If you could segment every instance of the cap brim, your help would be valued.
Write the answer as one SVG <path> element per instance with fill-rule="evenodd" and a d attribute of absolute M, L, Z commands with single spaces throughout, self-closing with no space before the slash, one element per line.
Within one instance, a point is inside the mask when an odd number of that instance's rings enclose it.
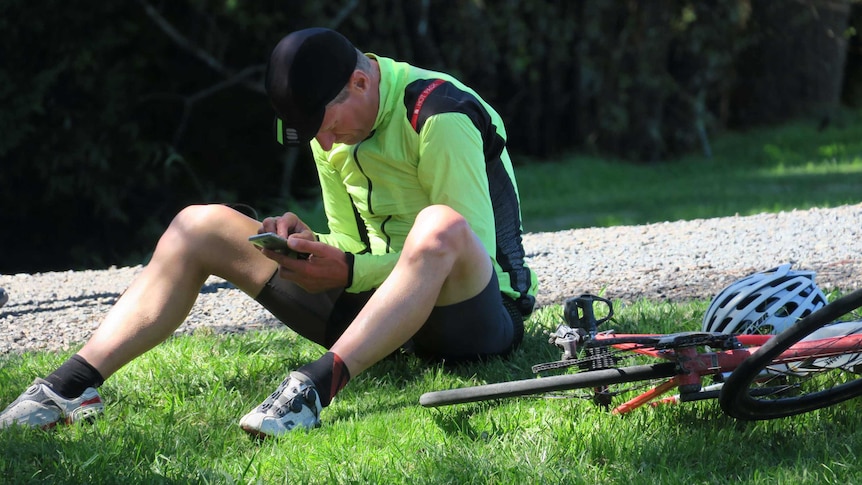
<path fill-rule="evenodd" d="M 280 116 L 276 117 L 274 126 L 276 139 L 281 144 L 285 146 L 294 146 L 306 144 L 315 137 L 322 124 L 325 111 L 324 109 L 318 113 L 308 116 L 301 120 L 294 119 L 294 120 Z"/>

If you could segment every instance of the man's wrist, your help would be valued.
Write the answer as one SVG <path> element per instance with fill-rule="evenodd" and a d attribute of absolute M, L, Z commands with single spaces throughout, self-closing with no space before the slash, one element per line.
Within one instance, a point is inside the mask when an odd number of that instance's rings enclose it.
<path fill-rule="evenodd" d="M 345 252 L 345 259 L 347 266 L 347 282 L 345 288 L 350 288 L 353 283 L 353 272 L 355 259 L 355 255 L 349 252 Z"/>

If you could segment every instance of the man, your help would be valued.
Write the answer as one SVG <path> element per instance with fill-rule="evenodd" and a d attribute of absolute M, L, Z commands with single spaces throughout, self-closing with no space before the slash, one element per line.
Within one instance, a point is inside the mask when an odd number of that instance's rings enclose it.
<path fill-rule="evenodd" d="M 537 284 L 535 275 L 525 266 L 518 196 L 501 119 L 477 94 L 450 76 L 421 69 L 372 54 L 364 55 L 335 31 L 316 28 L 294 32 L 280 41 L 271 54 L 265 85 L 276 114 L 277 140 L 289 146 L 311 141 L 330 232 L 316 234 L 292 212 L 258 222 L 222 205 L 192 206 L 181 211 L 161 237 L 151 261 L 114 306 L 86 346 L 45 379 L 39 379 L 0 415 L 0 427 L 15 423 L 44 427 L 98 415 L 104 409 L 96 388 L 119 368 L 164 340 L 183 322 L 208 275 L 220 276 L 252 296 L 289 327 L 329 350 L 319 359 L 291 372 L 271 396 L 240 420 L 240 427 L 252 435 L 267 436 L 320 425 L 319 414 L 348 380 L 409 342 L 418 355 L 452 360 L 509 354 L 523 336 L 523 317 L 532 311 Z M 290 248 L 308 256 L 300 260 L 271 250 L 256 250 L 247 240 L 251 234 L 271 231 L 288 239 Z"/>

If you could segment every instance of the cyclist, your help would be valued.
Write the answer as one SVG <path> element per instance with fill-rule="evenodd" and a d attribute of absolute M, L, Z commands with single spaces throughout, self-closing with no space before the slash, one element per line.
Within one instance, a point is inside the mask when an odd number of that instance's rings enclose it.
<path fill-rule="evenodd" d="M 44 379 L 39 379 L 1 414 L 0 427 L 13 423 L 45 427 L 102 413 L 102 403 L 96 388 L 121 367 L 170 336 L 187 315 L 207 276 L 219 275 L 253 297 L 289 327 L 328 350 L 319 359 L 290 372 L 274 393 L 240 420 L 241 428 L 253 435 L 268 436 L 319 425 L 320 410 L 354 377 L 410 340 L 418 355 L 455 360 L 510 353 L 523 336 L 523 317 L 532 312 L 538 280 L 525 263 L 518 192 L 506 145 L 506 135 L 500 116 L 472 90 L 448 74 L 429 71 L 373 54 L 363 54 L 338 32 L 317 28 L 298 31 L 283 38 L 272 51 L 265 84 L 277 117 L 277 140 L 286 145 L 310 143 L 320 180 L 329 233 L 315 233 L 292 212 L 258 221 L 222 205 L 191 206 L 181 211 L 163 234 L 149 263 L 115 305 L 84 348 Z M 309 255 L 307 259 L 294 259 L 276 252 L 255 249 L 246 238 L 256 232 L 274 232 L 288 239 L 291 249 Z"/>

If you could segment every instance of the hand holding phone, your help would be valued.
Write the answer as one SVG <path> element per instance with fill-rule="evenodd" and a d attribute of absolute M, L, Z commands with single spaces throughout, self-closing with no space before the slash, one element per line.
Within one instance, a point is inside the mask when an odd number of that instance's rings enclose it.
<path fill-rule="evenodd" d="M 272 232 L 267 232 L 250 236 L 249 241 L 259 247 L 275 251 L 286 255 L 289 257 L 296 259 L 308 259 L 309 254 L 305 253 L 301 253 L 289 248 L 287 240 Z"/>

